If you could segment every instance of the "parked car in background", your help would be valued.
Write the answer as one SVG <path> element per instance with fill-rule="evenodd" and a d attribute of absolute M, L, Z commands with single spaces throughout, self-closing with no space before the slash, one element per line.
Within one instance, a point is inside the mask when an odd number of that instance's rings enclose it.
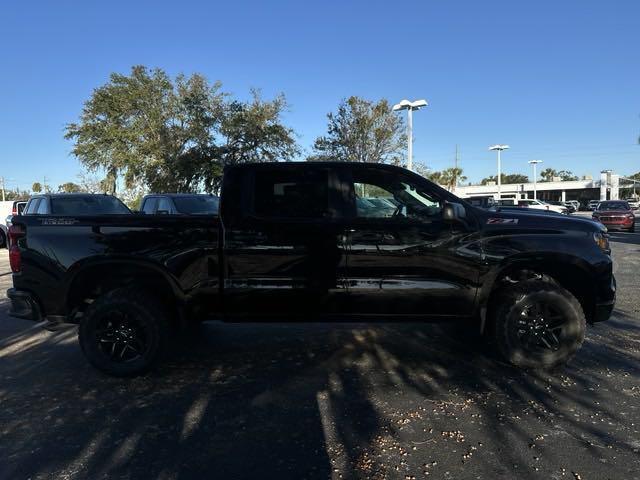
<path fill-rule="evenodd" d="M 560 203 L 560 205 L 564 206 L 568 209 L 568 213 L 572 214 L 579 210 L 579 202 L 577 201 L 563 201 L 558 203 Z"/>
<path fill-rule="evenodd" d="M 566 202 L 558 201 L 553 201 L 549 200 L 549 201 L 542 202 L 552 206 L 554 206 L 565 209 L 567 210 L 564 212 L 559 212 L 567 214 L 575 212 L 575 208 L 570 204 L 566 204 Z"/>
<path fill-rule="evenodd" d="M 23 215 L 57 215 L 64 216 L 68 215 L 83 216 L 125 214 L 132 214 L 131 210 L 120 200 L 115 196 L 104 194 L 67 193 L 63 194 L 48 194 L 36 195 L 30 198 L 23 212 Z"/>
<path fill-rule="evenodd" d="M 540 210 L 544 210 L 551 211 L 557 213 L 564 214 L 568 214 L 568 208 L 564 206 L 560 205 L 555 205 L 548 203 L 535 199 L 520 199 L 516 201 L 517 206 L 523 208 L 528 208 Z"/>
<path fill-rule="evenodd" d="M 0 248 L 8 247 L 8 237 L 7 233 L 9 228 L 11 225 L 12 216 L 21 214 L 27 202 L 25 201 L 18 200 L 12 201 L 0 202 L 1 206 L 0 209 L 0 218 L 5 218 L 4 224 L 0 224 Z M 6 217 L 3 216 L 7 213 Z"/>
<path fill-rule="evenodd" d="M 573 213 L 580 210 L 580 202 L 577 200 L 569 200 L 565 202 L 564 202 L 566 206 L 570 205 L 573 206 L 573 212 L 570 211 L 570 213 Z"/>
<path fill-rule="evenodd" d="M 217 215 L 219 207 L 219 197 L 208 194 L 151 194 L 144 197 L 141 203 L 140 209 L 141 213 L 150 214 L 191 215 Z"/>
<path fill-rule="evenodd" d="M 635 232 L 635 216 L 627 201 L 601 201 L 598 206 L 597 209 L 593 212 L 592 219 L 601 223 L 611 230 L 615 229 L 626 230 L 630 232 Z"/>
<path fill-rule="evenodd" d="M 640 207 L 640 200 L 632 198 L 631 198 L 624 200 L 628 203 L 632 210 L 638 210 Z"/>
<path fill-rule="evenodd" d="M 497 203 L 493 196 L 475 196 L 469 197 L 464 199 L 473 206 L 486 209 L 491 208 L 497 204 Z"/>
<path fill-rule="evenodd" d="M 596 209 L 597 207 L 600 202 L 600 200 L 590 200 L 587 205 L 587 209 L 591 211 L 597 210 Z"/>

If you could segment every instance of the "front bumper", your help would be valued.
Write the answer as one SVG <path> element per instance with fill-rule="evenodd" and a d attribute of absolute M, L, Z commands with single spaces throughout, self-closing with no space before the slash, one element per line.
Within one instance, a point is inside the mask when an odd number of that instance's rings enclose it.
<path fill-rule="evenodd" d="M 598 293 L 593 314 L 590 321 L 592 323 L 604 321 L 609 319 L 614 309 L 615 305 L 617 285 L 615 278 L 612 273 L 610 279 L 608 286 L 603 286 Z"/>
<path fill-rule="evenodd" d="M 7 290 L 7 297 L 11 300 L 11 305 L 9 315 L 15 317 L 34 321 L 38 322 L 42 320 L 41 310 L 37 301 L 32 294 L 26 291 L 25 291 L 12 288 Z"/>

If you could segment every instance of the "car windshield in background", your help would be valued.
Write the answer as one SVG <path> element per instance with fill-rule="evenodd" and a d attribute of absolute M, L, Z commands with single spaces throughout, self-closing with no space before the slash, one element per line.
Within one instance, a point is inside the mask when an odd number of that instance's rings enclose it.
<path fill-rule="evenodd" d="M 82 196 L 51 197 L 51 213 L 54 215 L 92 215 L 115 214 L 129 214 L 132 212 L 121 201 L 114 197 L 106 195 L 84 195 Z"/>
<path fill-rule="evenodd" d="M 598 209 L 600 211 L 605 211 L 624 210 L 628 210 L 630 209 L 629 205 L 625 202 L 603 202 L 599 204 Z"/>
<path fill-rule="evenodd" d="M 218 213 L 219 201 L 217 197 L 209 196 L 178 196 L 173 198 L 174 203 L 178 212 L 184 214 L 207 215 L 214 215 Z"/>

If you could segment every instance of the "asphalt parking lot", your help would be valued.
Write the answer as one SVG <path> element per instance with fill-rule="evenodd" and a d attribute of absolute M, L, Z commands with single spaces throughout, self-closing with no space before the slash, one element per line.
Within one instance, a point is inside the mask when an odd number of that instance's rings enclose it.
<path fill-rule="evenodd" d="M 552 373 L 523 372 L 501 362 L 485 348 L 459 336 L 456 329 L 439 325 L 395 324 L 304 324 L 248 325 L 206 324 L 193 337 L 176 342 L 174 354 L 153 374 L 131 380 L 108 378 L 89 367 L 78 348 L 75 329 L 49 334 L 30 322 L 9 318 L 5 291 L 11 284 L 6 249 L 0 251 L 0 479 L 203 479 L 262 478 L 615 479 L 640 479 L 640 234 L 612 233 L 612 244 L 619 290 L 617 308 L 611 321 L 589 328 L 585 346 L 567 367 Z"/>

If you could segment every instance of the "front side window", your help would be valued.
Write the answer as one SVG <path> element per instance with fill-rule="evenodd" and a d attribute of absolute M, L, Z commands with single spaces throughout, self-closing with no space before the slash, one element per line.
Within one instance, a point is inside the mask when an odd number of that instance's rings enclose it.
<path fill-rule="evenodd" d="M 326 217 L 329 211 L 328 198 L 328 172 L 324 170 L 311 170 L 307 169 L 293 170 L 283 170 L 261 170 L 255 173 L 254 202 L 253 208 L 256 215 L 264 217 L 281 218 L 303 218 L 316 219 Z"/>
<path fill-rule="evenodd" d="M 354 173 L 353 192 L 354 196 L 356 217 L 363 218 L 394 219 L 405 219 L 430 222 L 442 215 L 442 201 L 429 192 L 409 179 L 395 179 L 387 173 L 380 174 L 380 172 L 373 173 L 364 171 Z"/>

